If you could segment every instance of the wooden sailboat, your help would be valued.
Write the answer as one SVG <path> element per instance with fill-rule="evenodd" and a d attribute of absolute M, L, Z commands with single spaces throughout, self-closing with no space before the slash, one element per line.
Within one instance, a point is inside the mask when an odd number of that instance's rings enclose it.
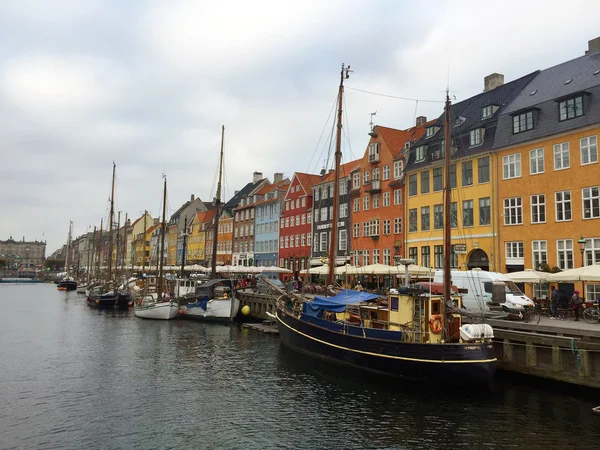
<path fill-rule="evenodd" d="M 178 314 L 179 308 L 179 304 L 171 299 L 166 293 L 166 286 L 164 272 L 164 251 L 166 227 L 166 212 L 167 190 L 167 183 L 166 176 L 164 177 L 163 209 L 161 227 L 161 235 L 158 276 L 158 287 L 156 297 L 152 295 L 143 295 L 139 300 L 134 307 L 134 313 L 137 317 L 149 319 L 156 319 L 167 320 L 175 318 Z"/>
<path fill-rule="evenodd" d="M 461 325 L 461 315 L 447 305 L 460 306 L 460 297 L 450 295 L 450 281 L 446 279 L 443 296 L 426 293 L 409 287 L 407 275 L 407 286 L 400 289 L 400 293 L 391 293 L 386 296 L 346 290 L 332 297 L 316 297 L 311 302 L 298 295 L 282 293 L 282 299 L 278 302 L 275 316 L 283 344 L 292 349 L 329 361 L 387 375 L 433 382 L 489 383 L 495 372 L 496 362 L 492 340 L 494 331 L 487 324 Z M 349 67 L 342 66 L 338 98 L 337 134 L 335 160 L 336 169 L 330 261 L 335 261 L 339 188 L 339 170 L 341 157 L 340 142 L 341 138 L 343 82 L 349 76 Z M 446 150 L 445 251 L 446 274 L 450 274 L 450 180 L 449 173 L 451 148 L 449 119 L 450 103 L 447 96 L 446 107 Z M 333 282 L 335 264 L 330 264 L 329 283 Z M 406 271 L 412 261 L 406 259 Z"/>
<path fill-rule="evenodd" d="M 232 321 L 238 313 L 240 306 L 239 300 L 236 296 L 234 282 L 229 279 L 219 279 L 216 272 L 217 262 L 218 225 L 221 212 L 221 194 L 224 148 L 224 127 L 223 125 L 220 157 L 219 172 L 213 229 L 213 234 L 211 272 L 211 280 L 196 287 L 195 295 L 188 299 L 188 303 L 180 308 L 183 317 L 201 320 L 214 321 Z"/>
<path fill-rule="evenodd" d="M 70 260 L 70 247 L 72 236 L 72 226 L 73 222 L 70 220 L 68 236 L 66 247 L 66 275 L 58 284 L 57 289 L 63 291 L 72 291 L 77 289 L 77 283 L 71 275 L 70 272 L 71 261 Z"/>

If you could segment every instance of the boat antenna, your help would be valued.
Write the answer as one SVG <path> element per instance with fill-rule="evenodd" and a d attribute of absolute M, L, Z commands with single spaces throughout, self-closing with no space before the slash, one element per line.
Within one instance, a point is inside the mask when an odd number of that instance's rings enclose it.
<path fill-rule="evenodd" d="M 163 277 L 164 279 L 164 243 L 166 224 L 166 212 L 167 190 L 167 179 L 165 174 L 163 174 L 164 183 L 163 204 L 163 210 L 161 226 L 161 236 L 159 264 L 158 295 L 159 300 L 163 292 L 164 282 Z"/>
<path fill-rule="evenodd" d="M 334 191 L 333 208 L 331 238 L 329 256 L 329 266 L 328 285 L 333 285 L 335 274 L 336 249 L 337 245 L 337 224 L 339 209 L 339 184 L 341 159 L 342 155 L 341 150 L 342 121 L 343 111 L 343 94 L 344 88 L 343 84 L 344 80 L 349 78 L 350 68 L 350 64 L 346 67 L 343 62 L 340 74 L 340 82 L 338 96 L 338 106 L 335 155 L 335 172 Z"/>
<path fill-rule="evenodd" d="M 223 167 L 223 160 L 224 138 L 224 124 L 222 127 L 222 135 L 220 157 L 219 171 L 219 175 L 217 189 L 217 193 L 215 203 L 215 211 L 213 233 L 213 240 L 211 266 L 211 278 L 216 278 L 217 245 L 218 229 L 219 216 L 220 212 L 221 194 L 222 175 Z"/>
<path fill-rule="evenodd" d="M 444 267 L 443 300 L 441 304 L 441 314 L 443 319 L 444 329 L 446 324 L 446 302 L 450 301 L 451 295 L 451 275 L 450 268 L 451 246 L 451 219 L 450 215 L 451 189 L 450 174 L 452 146 L 450 140 L 450 105 L 451 107 L 448 88 L 446 91 L 445 114 L 444 132 L 445 170 L 444 183 L 445 181 L 444 194 Z"/>
<path fill-rule="evenodd" d="M 113 170 L 112 179 L 111 192 L 110 205 L 111 205 L 109 217 L 109 241 L 108 245 L 107 266 L 107 281 L 111 281 L 112 257 L 112 238 L 114 210 L 114 189 L 115 177 L 116 165 L 113 160 Z"/>

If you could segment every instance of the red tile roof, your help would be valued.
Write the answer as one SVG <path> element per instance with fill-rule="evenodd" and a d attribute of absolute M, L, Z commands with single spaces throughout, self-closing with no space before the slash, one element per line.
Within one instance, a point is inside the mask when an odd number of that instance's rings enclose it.
<path fill-rule="evenodd" d="M 361 158 L 356 160 L 345 163 L 340 166 L 340 177 L 350 176 L 352 172 L 360 167 Z M 314 184 L 320 184 L 328 182 L 334 181 L 335 177 L 335 171 L 331 170 L 329 173 L 325 174 L 321 181 Z"/>
<path fill-rule="evenodd" d="M 295 175 L 298 179 L 300 184 L 308 195 L 312 192 L 311 187 L 314 185 L 319 183 L 321 178 L 319 174 L 311 174 L 296 172 Z"/>

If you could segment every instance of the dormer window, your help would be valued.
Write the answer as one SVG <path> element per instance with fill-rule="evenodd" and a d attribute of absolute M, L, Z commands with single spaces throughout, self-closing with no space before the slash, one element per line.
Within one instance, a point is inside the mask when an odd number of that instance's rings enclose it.
<path fill-rule="evenodd" d="M 376 142 L 369 144 L 368 151 L 368 156 L 369 162 L 378 162 L 379 160 L 379 145 L 381 145 L 377 142 Z"/>
<path fill-rule="evenodd" d="M 425 150 L 426 150 L 425 146 L 420 146 L 416 148 L 415 152 L 415 156 L 416 162 L 419 162 L 424 160 L 425 158 Z"/>
<path fill-rule="evenodd" d="M 429 138 L 435 135 L 439 129 L 441 127 L 432 126 L 427 128 L 426 129 L 426 138 Z"/>
<path fill-rule="evenodd" d="M 482 108 L 482 120 L 485 119 L 492 117 L 493 115 L 499 108 L 497 105 L 488 105 Z"/>
<path fill-rule="evenodd" d="M 484 129 L 482 128 L 477 128 L 479 129 L 471 130 L 470 135 L 470 146 L 475 146 L 480 145 L 483 141 L 483 134 Z"/>
<path fill-rule="evenodd" d="M 559 103 L 559 120 L 562 121 L 572 119 L 583 115 L 583 97 L 584 96 L 580 95 L 575 97 L 561 101 Z"/>
<path fill-rule="evenodd" d="M 466 120 L 466 118 L 460 116 L 456 118 L 454 123 L 454 127 L 458 127 L 463 124 Z"/>
<path fill-rule="evenodd" d="M 533 111 L 528 111 L 513 116 L 513 134 L 515 134 L 529 130 L 534 129 Z"/>

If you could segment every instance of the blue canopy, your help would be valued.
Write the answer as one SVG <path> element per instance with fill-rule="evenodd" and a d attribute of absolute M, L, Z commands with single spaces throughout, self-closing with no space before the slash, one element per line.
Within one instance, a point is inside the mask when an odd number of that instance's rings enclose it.
<path fill-rule="evenodd" d="M 342 312 L 346 310 L 347 305 L 359 303 L 365 301 L 374 300 L 383 296 L 377 294 L 373 294 L 346 289 L 343 289 L 338 295 L 331 297 L 315 297 L 312 302 L 304 303 L 307 305 L 314 311 L 318 311 L 320 309 L 324 309 L 335 312 Z"/>

